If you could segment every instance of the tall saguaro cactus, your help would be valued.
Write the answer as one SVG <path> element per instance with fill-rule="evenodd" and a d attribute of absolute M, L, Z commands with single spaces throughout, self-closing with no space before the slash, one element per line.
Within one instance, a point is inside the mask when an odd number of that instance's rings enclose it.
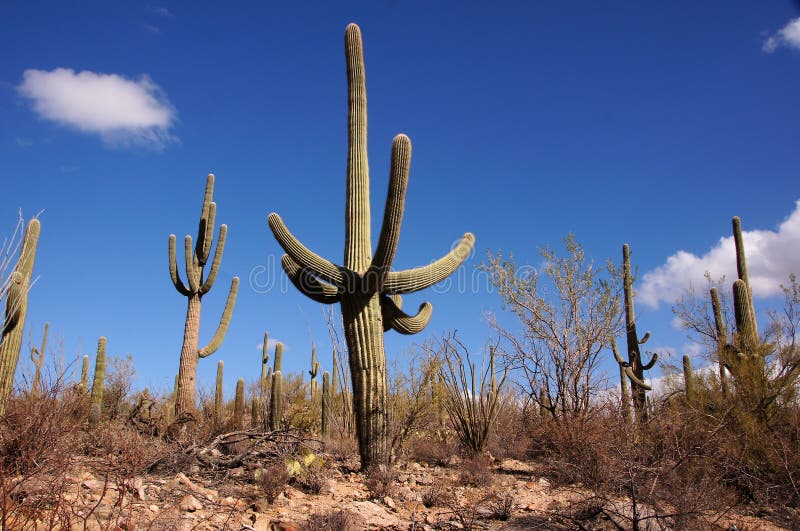
<path fill-rule="evenodd" d="M 91 401 L 89 417 L 89 421 L 90 425 L 95 425 L 99 420 L 101 416 L 104 391 L 104 385 L 106 362 L 106 346 L 107 340 L 105 336 L 100 336 L 98 343 L 91 395 Z"/>
<path fill-rule="evenodd" d="M 5 318 L 2 324 L 2 335 L 0 339 L 0 414 L 4 413 L 5 401 L 11 393 L 22 344 L 23 332 L 27 310 L 28 296 L 41 227 L 38 219 L 34 218 L 27 225 L 18 261 L 14 270 L 10 275 L 8 289 L 6 296 Z"/>
<path fill-rule="evenodd" d="M 233 424 L 235 429 L 240 430 L 243 428 L 244 412 L 244 379 L 240 377 L 237 381 L 234 404 L 234 409 Z"/>
<path fill-rule="evenodd" d="M 324 304 L 340 303 L 344 325 L 353 389 L 353 401 L 361 464 L 365 468 L 388 461 L 386 365 L 383 333 L 392 329 L 404 334 L 418 333 L 427 326 L 433 307 L 427 302 L 421 305 L 416 315 L 408 315 L 401 310 L 401 295 L 422 290 L 439 282 L 451 274 L 469 254 L 474 243 L 474 236 L 468 232 L 448 254 L 427 266 L 401 271 L 391 271 L 398 243 L 404 207 L 411 155 L 411 143 L 406 135 L 400 134 L 393 139 L 388 194 L 377 248 L 373 256 L 370 233 L 369 176 L 367 157 L 367 130 L 366 89 L 361 31 L 357 25 L 349 24 L 345 33 L 345 48 L 348 88 L 348 144 L 344 260 L 343 266 L 337 265 L 313 252 L 293 236 L 276 212 L 269 215 L 269 226 L 285 253 L 281 264 L 294 286 L 311 299 Z"/>
<path fill-rule="evenodd" d="M 268 346 L 268 332 L 265 332 L 262 345 L 261 373 L 260 380 L 260 389 L 259 396 L 261 403 L 264 403 L 268 386 L 268 363 L 269 359 Z"/>
<path fill-rule="evenodd" d="M 200 358 L 204 358 L 216 352 L 224 339 L 228 329 L 238 290 L 239 278 L 233 277 L 224 310 L 216 331 L 212 339 L 205 347 L 199 348 L 199 329 L 202 298 L 211 290 L 218 274 L 226 240 L 227 228 L 225 224 L 221 225 L 218 234 L 218 241 L 208 275 L 205 275 L 205 268 L 210 257 L 215 223 L 216 205 L 213 201 L 214 174 L 208 174 L 196 244 L 192 250 L 192 238 L 189 234 L 185 238 L 185 256 L 188 285 L 184 284 L 177 270 L 176 249 L 176 238 L 174 234 L 169 236 L 169 263 L 171 279 L 177 291 L 188 299 L 188 303 L 183 342 L 181 351 L 178 382 L 178 390 L 175 407 L 176 415 L 193 410 L 195 406 L 195 389 L 197 365 Z"/>
<path fill-rule="evenodd" d="M 652 390 L 644 381 L 644 371 L 651 369 L 656 363 L 658 355 L 654 353 L 648 363 L 643 362 L 640 346 L 648 341 L 651 333 L 647 332 L 640 339 L 637 333 L 630 259 L 630 247 L 624 243 L 623 248 L 623 282 L 625 317 L 626 338 L 628 354 L 627 362 L 620 356 L 616 349 L 616 345 L 612 343 L 612 349 L 617 363 L 624 367 L 625 373 L 630 380 L 634 408 L 640 421 L 645 421 L 647 417 L 647 410 L 646 391 Z"/>
<path fill-rule="evenodd" d="M 86 392 L 88 389 L 88 376 L 89 356 L 85 354 L 82 359 L 82 363 L 80 381 L 80 388 L 82 392 Z"/>

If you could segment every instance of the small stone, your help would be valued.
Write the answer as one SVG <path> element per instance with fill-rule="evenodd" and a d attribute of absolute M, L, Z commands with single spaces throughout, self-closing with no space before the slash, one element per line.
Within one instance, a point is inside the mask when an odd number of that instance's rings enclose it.
<path fill-rule="evenodd" d="M 293 521 L 285 520 L 274 520 L 270 522 L 269 531 L 302 531 L 301 525 Z"/>
<path fill-rule="evenodd" d="M 425 518 L 425 522 L 428 524 L 433 525 L 436 523 L 436 519 L 432 513 L 428 513 Z"/>
<path fill-rule="evenodd" d="M 153 504 L 152 504 L 148 507 L 150 511 L 156 513 L 160 511 L 159 507 L 157 505 Z"/>
<path fill-rule="evenodd" d="M 202 509 L 203 507 L 202 503 L 198 500 L 191 494 L 187 494 L 181 499 L 179 503 L 179 507 L 182 511 L 191 512 Z"/>
<path fill-rule="evenodd" d="M 389 508 L 393 510 L 396 510 L 396 505 L 394 501 L 390 496 L 387 496 L 383 498 L 383 503 Z"/>

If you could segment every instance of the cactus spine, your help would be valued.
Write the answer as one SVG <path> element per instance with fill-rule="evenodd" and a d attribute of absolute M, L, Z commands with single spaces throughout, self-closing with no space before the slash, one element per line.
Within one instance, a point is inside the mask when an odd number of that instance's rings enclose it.
<path fill-rule="evenodd" d="M 192 250 L 192 236 L 186 235 L 185 242 L 186 275 L 189 285 L 184 284 L 177 270 L 176 249 L 176 238 L 174 234 L 169 236 L 169 263 L 171 279 L 177 291 L 188 298 L 184 335 L 180 358 L 178 392 L 175 406 L 177 414 L 192 411 L 195 406 L 195 389 L 197 365 L 200 358 L 204 358 L 216 352 L 224 339 L 228 329 L 238 290 L 239 278 L 233 277 L 224 310 L 216 331 L 210 342 L 204 348 L 199 348 L 199 329 L 202 297 L 211 290 L 218 274 L 226 240 L 227 226 L 221 224 L 218 235 L 218 241 L 208 275 L 205 277 L 205 268 L 210 257 L 215 223 L 216 205 L 213 201 L 214 174 L 208 174 L 196 244 Z"/>
<path fill-rule="evenodd" d="M 223 402 L 224 398 L 223 391 L 223 382 L 224 362 L 219 359 L 217 367 L 215 391 L 214 422 L 218 425 L 221 423 L 223 414 Z"/>
<path fill-rule="evenodd" d="M 361 464 L 364 468 L 388 462 L 386 365 L 383 332 L 393 329 L 404 334 L 418 333 L 427 325 L 433 309 L 429 303 L 422 304 L 416 316 L 402 313 L 400 295 L 425 289 L 448 277 L 468 256 L 474 243 L 474 236 L 467 232 L 456 247 L 442 258 L 426 266 L 404 271 L 390 271 L 398 244 L 407 186 L 412 144 L 407 136 L 400 134 L 393 140 L 388 194 L 377 248 L 373 257 L 370 236 L 369 176 L 367 158 L 367 128 L 366 91 L 361 31 L 357 25 L 349 24 L 345 33 L 345 47 L 348 87 L 348 145 L 344 264 L 338 266 L 311 251 L 293 236 L 277 213 L 269 214 L 269 225 L 276 239 L 285 252 L 282 262 L 285 271 L 296 288 L 312 299 L 325 304 L 340 303 L 342 312 L 353 387 L 353 400 Z"/>
<path fill-rule="evenodd" d="M 82 361 L 81 373 L 80 380 L 80 389 L 85 393 L 88 389 L 88 376 L 89 356 L 84 354 Z"/>
<path fill-rule="evenodd" d="M 104 383 L 106 363 L 106 345 L 107 341 L 106 337 L 100 337 L 98 343 L 91 395 L 91 401 L 89 417 L 90 426 L 94 426 L 99 420 L 101 415 L 104 390 Z"/>
<path fill-rule="evenodd" d="M 9 277 L 6 298 L 5 316 L 0 341 L 0 415 L 4 412 L 5 402 L 11 393 L 22 344 L 22 337 L 27 310 L 28 296 L 34 265 L 36 252 L 41 228 L 39 220 L 34 218 L 28 223 L 23 240 L 19 258 L 14 270 Z"/>
<path fill-rule="evenodd" d="M 691 359 L 689 355 L 683 355 L 682 362 L 683 362 L 684 384 L 686 399 L 689 404 L 693 403 L 695 399 L 695 389 L 692 370 Z"/>
<path fill-rule="evenodd" d="M 316 351 L 316 347 L 312 344 L 311 368 L 308 372 L 310 376 L 310 397 L 312 404 L 317 393 L 317 384 L 316 377 L 320 368 L 320 364 L 317 360 Z"/>
<path fill-rule="evenodd" d="M 31 361 L 34 363 L 35 369 L 32 385 L 32 394 L 37 394 L 40 386 L 41 370 L 45 355 L 47 338 L 49 327 L 49 323 L 45 323 L 41 347 L 37 349 L 36 347 L 31 347 L 30 354 Z"/>
<path fill-rule="evenodd" d="M 652 388 L 644 382 L 644 371 L 651 369 L 656 363 L 658 355 L 654 353 L 649 363 L 643 363 L 640 345 L 645 344 L 650 337 L 650 333 L 646 332 L 640 339 L 637 333 L 630 259 L 630 250 L 628 244 L 623 244 L 623 280 L 626 338 L 628 353 L 628 361 L 624 360 L 619 354 L 612 340 L 612 349 L 616 362 L 622 366 L 631 383 L 633 405 L 639 421 L 647 421 L 648 411 L 645 392 Z"/>
<path fill-rule="evenodd" d="M 244 414 L 244 387 L 245 383 L 243 378 L 237 379 L 234 407 L 234 416 L 233 421 L 235 429 L 240 430 L 243 428 Z"/>
<path fill-rule="evenodd" d="M 331 376 L 329 371 L 323 372 L 322 383 L 321 414 L 321 434 L 323 438 L 329 438 L 331 429 Z"/>

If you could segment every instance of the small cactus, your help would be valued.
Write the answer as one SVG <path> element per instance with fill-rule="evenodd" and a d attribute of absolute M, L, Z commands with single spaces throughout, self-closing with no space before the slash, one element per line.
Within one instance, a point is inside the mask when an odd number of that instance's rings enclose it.
<path fill-rule="evenodd" d="M 237 380 L 235 397 L 234 408 L 234 415 L 233 419 L 234 429 L 240 430 L 243 428 L 244 414 L 244 388 L 245 384 L 244 379 L 241 378 Z"/>
<path fill-rule="evenodd" d="M 321 436 L 326 439 L 330 437 L 331 423 L 331 376 L 329 372 L 325 371 L 323 374 L 322 393 L 321 408 L 322 408 L 321 419 Z"/>
<path fill-rule="evenodd" d="M 261 372 L 260 385 L 260 392 L 259 397 L 262 402 L 265 399 L 268 386 L 268 363 L 269 359 L 268 344 L 268 332 L 265 331 L 262 346 Z"/>
<path fill-rule="evenodd" d="M 223 382 L 224 362 L 219 359 L 217 367 L 215 391 L 214 420 L 217 425 L 221 424 L 223 413 L 223 402 L 224 398 L 223 393 Z"/>
<path fill-rule="evenodd" d="M 692 370 L 691 359 L 689 355 L 683 355 L 682 362 L 683 362 L 684 384 L 686 400 L 691 405 L 695 399 L 695 389 Z"/>
<path fill-rule="evenodd" d="M 308 372 L 310 376 L 310 397 L 312 404 L 317 393 L 317 384 L 316 377 L 320 368 L 320 364 L 317 360 L 316 351 L 316 347 L 312 344 L 311 368 Z"/>
<path fill-rule="evenodd" d="M 4 412 L 5 401 L 11 393 L 16 369 L 20 354 L 22 343 L 24 325 L 27 312 L 28 296 L 41 226 L 39 220 L 34 218 L 27 225 L 18 261 L 14 270 L 9 277 L 6 298 L 5 316 L 2 327 L 2 333 L 0 337 L 0 415 Z"/>
<path fill-rule="evenodd" d="M 101 417 L 104 389 L 104 384 L 106 361 L 106 337 L 100 337 L 98 343 L 93 383 L 91 393 L 91 403 L 89 417 L 89 422 L 90 426 L 95 426 Z"/>
<path fill-rule="evenodd" d="M 86 392 L 88 389 L 88 378 L 89 356 L 85 354 L 82 359 L 82 363 L 80 381 L 80 387 L 81 391 Z"/>
<path fill-rule="evenodd" d="M 32 384 L 32 394 L 38 394 L 40 384 L 42 364 L 45 356 L 46 344 L 49 326 L 49 323 L 45 323 L 41 347 L 37 349 L 36 347 L 31 347 L 30 352 L 30 357 L 35 367 L 35 372 Z"/>
<path fill-rule="evenodd" d="M 274 431 L 280 428 L 283 408 L 283 403 L 282 374 L 280 370 L 275 370 L 272 375 L 271 392 L 269 415 L 269 429 Z"/>

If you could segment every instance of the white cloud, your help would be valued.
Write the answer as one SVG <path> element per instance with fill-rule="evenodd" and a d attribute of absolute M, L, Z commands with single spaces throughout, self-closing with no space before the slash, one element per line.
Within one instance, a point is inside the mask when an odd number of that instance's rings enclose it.
<path fill-rule="evenodd" d="M 762 50 L 767 53 L 772 53 L 779 47 L 783 46 L 800 50 L 800 17 L 789 21 L 785 26 L 772 35 L 768 35 L 762 46 Z"/>
<path fill-rule="evenodd" d="M 652 308 L 657 308 L 660 302 L 673 303 L 691 286 L 702 288 L 707 285 L 704 275 L 707 270 L 717 280 L 724 274 L 728 283 L 737 278 L 733 237 L 722 237 L 713 248 L 701 256 L 684 251 L 679 251 L 667 259 L 666 263 L 644 274 L 637 293 L 639 301 Z M 748 267 L 749 280 L 755 297 L 769 297 L 780 293 L 780 284 L 787 284 L 789 273 L 800 273 L 800 201 L 797 201 L 793 212 L 774 230 L 760 230 L 742 231 Z"/>
<path fill-rule="evenodd" d="M 160 88 L 145 75 L 135 81 L 116 74 L 104 74 L 88 71 L 76 72 L 71 69 L 58 68 L 51 71 L 28 69 L 23 74 L 23 81 L 17 88 L 19 93 L 33 101 L 33 108 L 41 117 L 76 129 L 83 132 L 98 134 L 110 145 L 142 144 L 162 148 L 175 138 L 168 133 L 175 120 L 175 112 Z"/>
<path fill-rule="evenodd" d="M 272 338 L 269 338 L 267 342 L 269 354 L 272 356 L 274 352 L 275 346 L 280 340 Z M 263 342 L 257 344 L 256 348 L 259 352 L 263 350 Z M 283 351 L 289 351 L 288 347 L 283 343 Z"/>

